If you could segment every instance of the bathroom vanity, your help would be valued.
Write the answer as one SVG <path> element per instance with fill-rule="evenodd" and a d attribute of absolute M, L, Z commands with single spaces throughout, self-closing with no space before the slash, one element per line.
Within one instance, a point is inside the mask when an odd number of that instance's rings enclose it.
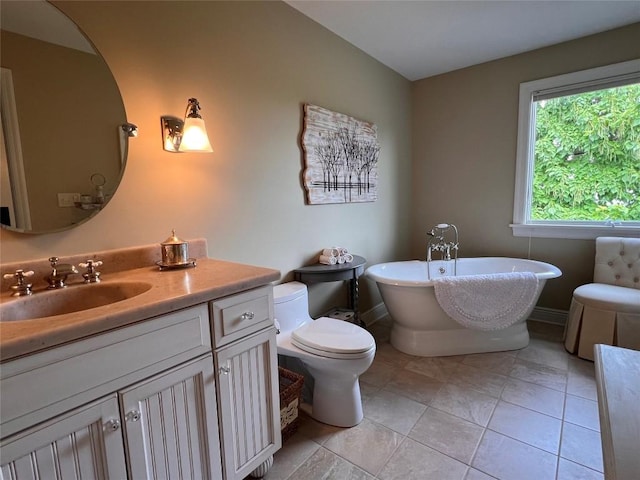
<path fill-rule="evenodd" d="M 160 253 L 156 246 L 105 252 L 95 255 L 103 262 L 102 283 L 84 284 L 74 278 L 64 291 L 37 291 L 30 297 L 10 298 L 3 283 L 0 329 L 0 465 L 2 478 L 54 478 L 46 472 L 57 472 L 63 477 L 99 479 L 183 478 L 242 479 L 265 462 L 281 447 L 279 402 L 272 287 L 269 283 L 280 278 L 279 271 L 204 258 L 207 245 L 203 242 L 190 244 L 197 255 L 197 267 L 160 272 L 152 260 Z M 119 285 L 125 293 L 122 300 L 60 315 L 11 320 L 11 302 L 34 302 L 46 315 L 56 294 L 83 289 L 87 297 L 110 285 Z M 146 285 L 147 289 L 139 288 L 127 298 L 127 284 Z M 40 271 L 33 276 L 34 282 L 39 281 Z M 14 266 L 3 265 L 3 273 Z"/>

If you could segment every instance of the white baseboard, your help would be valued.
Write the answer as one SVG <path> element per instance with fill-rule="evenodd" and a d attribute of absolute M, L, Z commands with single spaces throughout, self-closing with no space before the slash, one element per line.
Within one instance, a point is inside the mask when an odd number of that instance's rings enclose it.
<path fill-rule="evenodd" d="M 368 311 L 362 313 L 360 316 L 361 321 L 367 326 L 371 326 L 372 325 L 382 318 L 388 315 L 388 313 L 385 305 L 381 302 Z"/>
<path fill-rule="evenodd" d="M 563 310 L 554 309 L 542 307 L 535 307 L 530 316 L 529 315 L 529 320 L 532 320 L 547 323 L 560 325 L 564 326 L 567 322 L 568 312 Z"/>
<path fill-rule="evenodd" d="M 529 320 L 565 326 L 568 315 L 567 311 L 542 307 L 535 307 L 528 319 Z M 388 315 L 388 313 L 384 303 L 379 303 L 371 309 L 361 314 L 360 318 L 367 327 L 372 325 L 382 318 Z"/>

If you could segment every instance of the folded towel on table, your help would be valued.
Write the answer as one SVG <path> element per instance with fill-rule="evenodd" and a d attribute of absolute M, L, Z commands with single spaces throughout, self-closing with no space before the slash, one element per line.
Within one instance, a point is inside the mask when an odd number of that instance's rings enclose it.
<path fill-rule="evenodd" d="M 329 265 L 334 265 L 339 262 L 338 261 L 338 257 L 333 256 L 321 255 L 320 255 L 319 259 L 319 263 Z"/>
<path fill-rule="evenodd" d="M 522 320 L 529 315 L 534 306 L 537 299 L 538 280 L 535 274 L 531 272 L 513 272 L 509 273 L 443 277 L 434 280 L 435 295 L 443 311 L 461 325 L 470 329 L 488 331 L 506 328 Z"/>
<path fill-rule="evenodd" d="M 327 248 L 323 249 L 321 255 L 331 257 L 338 257 L 340 253 L 339 254 L 339 249 L 334 247 L 335 248 Z"/>

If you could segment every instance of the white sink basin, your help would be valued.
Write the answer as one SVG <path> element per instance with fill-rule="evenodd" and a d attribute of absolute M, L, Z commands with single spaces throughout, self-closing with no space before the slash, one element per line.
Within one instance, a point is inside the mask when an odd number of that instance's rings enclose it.
<path fill-rule="evenodd" d="M 4 301 L 0 306 L 0 321 L 15 321 L 33 319 L 68 314 L 91 309 L 115 303 L 135 297 L 151 289 L 152 284 L 144 282 L 121 282 L 113 283 L 76 284 L 63 289 L 40 291 L 29 296 L 14 298 Z"/>

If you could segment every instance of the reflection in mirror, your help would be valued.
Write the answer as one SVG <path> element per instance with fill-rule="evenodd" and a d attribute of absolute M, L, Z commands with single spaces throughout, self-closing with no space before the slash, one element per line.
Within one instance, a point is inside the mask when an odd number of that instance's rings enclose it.
<path fill-rule="evenodd" d="M 1 0 L 0 7 L 1 34 L 0 43 L 0 101 L 2 122 L 0 152 L 0 207 L 2 227 L 21 232 L 42 233 L 67 229 L 85 221 L 98 213 L 114 194 L 124 171 L 129 138 L 124 107 L 118 87 L 106 63 L 73 22 L 52 5 L 44 1 L 21 1 Z"/>

